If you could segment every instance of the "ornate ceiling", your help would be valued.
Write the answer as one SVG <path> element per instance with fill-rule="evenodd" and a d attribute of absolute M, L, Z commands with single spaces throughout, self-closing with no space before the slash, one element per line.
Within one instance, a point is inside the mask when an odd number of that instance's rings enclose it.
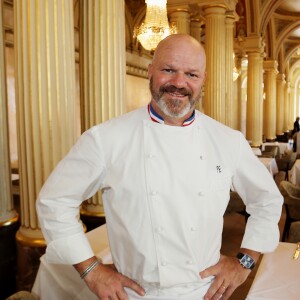
<path fill-rule="evenodd" d="M 261 37 L 264 44 L 265 60 L 276 60 L 278 64 L 279 73 L 286 73 L 286 77 L 300 77 L 300 0 L 201 0 L 167 0 L 168 14 L 177 9 L 189 11 L 192 20 L 195 19 L 201 20 L 203 31 L 202 41 L 205 43 L 205 19 L 203 13 L 203 5 L 223 4 L 236 11 L 237 22 L 235 24 L 234 36 L 235 42 L 235 50 L 240 51 L 243 47 L 249 36 L 255 35 Z M 145 0 L 125 0 L 126 6 L 126 12 L 127 32 L 126 37 L 128 50 L 136 50 L 144 52 L 134 39 L 129 41 L 133 27 L 141 23 L 145 15 Z"/>

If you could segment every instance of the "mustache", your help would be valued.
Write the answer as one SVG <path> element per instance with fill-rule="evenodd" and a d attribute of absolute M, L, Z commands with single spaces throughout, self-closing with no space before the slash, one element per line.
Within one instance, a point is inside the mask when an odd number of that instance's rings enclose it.
<path fill-rule="evenodd" d="M 172 85 L 167 85 L 169 86 L 164 86 L 160 87 L 159 91 L 161 94 L 164 93 L 176 93 L 185 96 L 190 96 L 192 95 L 191 91 L 185 88 L 177 88 L 176 86 Z"/>

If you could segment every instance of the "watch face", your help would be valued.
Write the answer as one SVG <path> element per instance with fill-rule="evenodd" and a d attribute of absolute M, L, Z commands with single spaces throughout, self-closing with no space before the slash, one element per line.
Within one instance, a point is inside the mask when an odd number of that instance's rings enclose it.
<path fill-rule="evenodd" d="M 245 268 L 250 269 L 253 264 L 254 264 L 254 260 L 249 256 L 246 253 L 240 260 L 240 262 Z"/>

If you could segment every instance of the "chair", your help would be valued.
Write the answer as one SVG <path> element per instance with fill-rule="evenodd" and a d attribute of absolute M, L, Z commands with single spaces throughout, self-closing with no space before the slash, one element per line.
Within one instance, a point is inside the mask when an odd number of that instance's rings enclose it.
<path fill-rule="evenodd" d="M 288 239 L 287 241 L 291 243 L 296 243 L 300 242 L 300 221 L 295 221 L 297 222 L 293 222 L 290 227 Z"/>
<path fill-rule="evenodd" d="M 291 225 L 293 222 L 300 221 L 300 187 L 298 187 L 291 183 L 287 181 L 282 181 L 280 184 L 280 190 L 284 198 L 284 204 L 286 211 L 286 219 L 283 232 L 282 241 L 286 241 L 284 240 L 289 237 L 289 233 Z"/>
<path fill-rule="evenodd" d="M 280 150 L 279 146 L 273 145 L 265 145 L 263 152 L 262 150 L 262 155 L 267 155 L 274 158 L 279 158 L 280 156 Z"/>
<path fill-rule="evenodd" d="M 295 163 L 297 158 L 297 153 L 295 152 L 293 152 L 283 157 L 279 158 L 275 158 L 276 160 L 277 165 L 279 172 L 282 171 L 286 172 L 285 173 L 285 180 L 288 180 L 288 173 L 292 168 Z"/>

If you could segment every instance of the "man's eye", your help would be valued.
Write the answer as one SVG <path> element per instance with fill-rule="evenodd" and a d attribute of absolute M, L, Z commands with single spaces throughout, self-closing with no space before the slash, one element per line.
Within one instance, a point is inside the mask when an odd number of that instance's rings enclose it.
<path fill-rule="evenodd" d="M 188 76 L 192 78 L 198 78 L 198 75 L 193 73 L 188 73 Z"/>
<path fill-rule="evenodd" d="M 163 69 L 164 72 L 169 73 L 173 73 L 175 71 L 171 69 Z"/>

